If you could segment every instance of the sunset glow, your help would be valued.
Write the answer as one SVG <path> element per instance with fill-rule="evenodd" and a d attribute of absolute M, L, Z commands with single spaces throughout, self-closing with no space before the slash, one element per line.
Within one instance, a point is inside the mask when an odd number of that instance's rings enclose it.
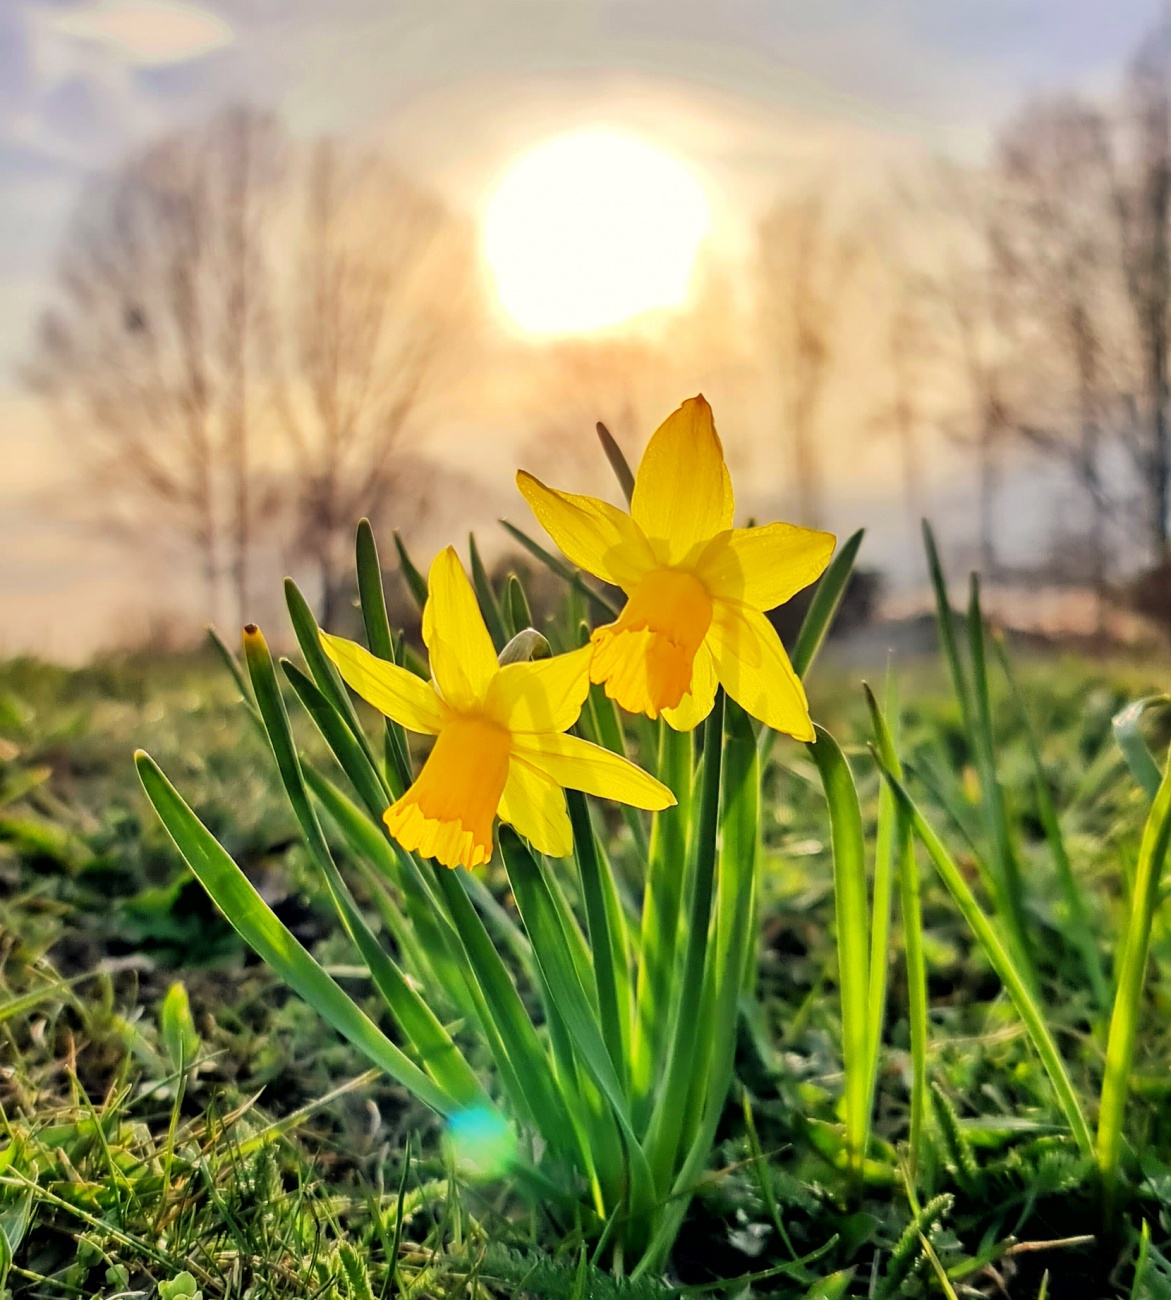
<path fill-rule="evenodd" d="M 695 259 L 710 221 L 707 197 L 694 172 L 682 160 L 644 140 L 613 132 L 589 131 L 551 139 L 522 157 L 505 173 L 490 201 L 484 217 L 484 249 L 501 307 L 523 331 L 540 335 L 587 333 L 618 325 L 649 310 L 682 306 L 688 297 Z"/>

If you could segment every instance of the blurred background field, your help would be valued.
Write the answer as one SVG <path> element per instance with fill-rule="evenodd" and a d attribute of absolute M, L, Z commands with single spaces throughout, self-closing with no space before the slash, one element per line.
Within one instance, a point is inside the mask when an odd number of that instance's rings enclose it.
<path fill-rule="evenodd" d="M 931 514 L 954 569 L 977 563 L 1019 621 L 1140 640 L 1167 610 L 1168 408 L 1169 28 L 1152 5 L 983 4 L 858 6 L 605 4 L 367 5 L 170 4 L 170 0 L 8 0 L 0 14 L 0 553 L 1 649 L 79 662 L 98 649 L 193 645 L 206 621 L 276 623 L 278 578 L 291 571 L 324 613 L 342 607 L 352 525 L 367 514 L 384 544 L 397 528 L 423 563 L 442 541 L 475 527 L 490 560 L 509 549 L 495 518 L 523 519 L 511 478 L 517 463 L 591 491 L 612 491 L 591 434 L 601 418 L 631 459 L 682 396 L 702 390 L 712 401 L 742 495 L 741 514 L 870 530 L 862 563 L 882 576 L 882 609 L 924 607 L 916 521 Z"/>

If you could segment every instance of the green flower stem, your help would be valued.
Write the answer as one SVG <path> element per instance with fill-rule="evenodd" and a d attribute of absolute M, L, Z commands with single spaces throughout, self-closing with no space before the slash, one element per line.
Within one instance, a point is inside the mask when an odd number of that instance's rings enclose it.
<path fill-rule="evenodd" d="M 655 1104 L 644 1148 L 651 1165 L 655 1187 L 665 1194 L 670 1187 L 694 1073 L 697 1041 L 704 1000 L 704 975 L 715 875 L 723 733 L 724 698 L 722 689 L 717 691 L 714 707 L 705 723 L 703 767 L 695 840 L 692 846 L 694 873 L 686 931 L 686 947 L 680 993 L 674 1010 L 671 1037 L 663 1085 Z"/>

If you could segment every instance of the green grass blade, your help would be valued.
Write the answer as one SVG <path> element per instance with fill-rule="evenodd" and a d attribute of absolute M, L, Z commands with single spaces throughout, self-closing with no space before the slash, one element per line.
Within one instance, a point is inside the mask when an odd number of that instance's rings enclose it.
<path fill-rule="evenodd" d="M 214 626 L 208 626 L 207 633 L 210 642 L 232 677 L 245 703 L 249 704 L 253 703 L 250 685 L 237 657 L 230 649 Z"/>
<path fill-rule="evenodd" d="M 628 505 L 632 501 L 635 477 L 624 454 L 605 424 L 598 420 L 595 426 L 598 437 L 608 461 L 614 473 Z"/>
<path fill-rule="evenodd" d="M 482 1014 L 491 1019 L 484 1026 L 495 1034 L 538 1130 L 557 1151 L 576 1156 L 570 1116 L 556 1086 L 548 1060 L 509 973 L 474 906 L 453 871 L 435 863 L 432 874 L 458 934 L 475 989 L 482 997 Z"/>
<path fill-rule="evenodd" d="M 571 588 L 592 601 L 603 614 L 615 619 L 620 611 L 610 599 L 587 584 L 579 572 L 555 556 L 514 525 L 501 519 L 501 526 L 527 551 L 551 571 L 569 584 Z"/>
<path fill-rule="evenodd" d="M 939 875 L 1008 992 L 1054 1088 L 1059 1105 L 1080 1148 L 1088 1155 L 1093 1150 L 1090 1132 L 1076 1094 L 1057 1048 L 1049 1032 L 1044 1014 L 1035 1001 L 1029 986 L 1000 937 L 993 922 L 984 914 L 962 872 L 933 829 L 923 816 L 900 780 L 883 762 L 876 751 L 875 757 L 885 778 L 890 784 Z"/>
<path fill-rule="evenodd" d="M 922 520 L 922 531 L 930 578 L 936 605 L 936 621 L 940 642 L 952 681 L 955 695 L 961 711 L 965 732 L 970 741 L 974 733 L 973 708 L 968 680 L 960 655 L 955 626 L 956 616 L 952 609 L 946 582 L 933 531 L 927 520 Z"/>
<path fill-rule="evenodd" d="M 375 656 L 397 664 L 393 634 L 389 625 L 379 553 L 369 520 L 364 518 L 359 523 L 356 536 L 356 569 L 360 604 L 368 647 Z M 410 784 L 411 774 L 408 743 L 403 728 L 390 718 L 384 718 L 389 786 L 395 797 L 399 797 Z"/>
<path fill-rule="evenodd" d="M 1024 729 L 1025 740 L 1033 770 L 1038 809 L 1067 911 L 1067 929 L 1078 952 L 1097 1006 L 1104 1009 L 1109 999 L 1109 988 L 1083 896 L 1073 872 L 1042 758 L 1038 738 L 1002 639 L 997 636 L 993 643 Z"/>
<path fill-rule="evenodd" d="M 724 692 L 719 689 L 710 715 L 704 724 L 703 762 L 694 834 L 690 846 L 692 886 L 683 937 L 685 942 L 678 994 L 668 1002 L 672 1020 L 662 1085 L 656 1098 L 644 1146 L 653 1171 L 655 1188 L 665 1194 L 673 1184 L 677 1154 L 682 1135 L 696 1055 L 704 998 L 704 980 L 715 875 L 722 763 Z"/>
<path fill-rule="evenodd" d="M 881 1058 L 886 1012 L 889 954 L 895 861 L 902 848 L 900 837 L 906 830 L 900 822 L 893 794 L 880 780 L 878 817 L 871 908 L 867 1011 L 868 1034 L 867 1087 L 866 1114 L 873 1115 Z M 897 720 L 898 714 L 897 689 L 893 675 L 888 671 L 886 693 L 887 706 Z"/>
<path fill-rule="evenodd" d="M 426 580 L 414 564 L 399 533 L 395 531 L 393 535 L 401 572 L 407 588 L 421 614 L 428 598 L 428 593 Z"/>
<path fill-rule="evenodd" d="M 249 946 L 338 1033 L 424 1103 L 441 1114 L 449 1116 L 461 1108 L 457 1099 L 427 1076 L 359 1009 L 277 918 L 226 851 L 205 828 L 150 757 L 140 750 L 135 756 L 137 771 L 147 796 L 176 847 L 216 905 Z"/>
<path fill-rule="evenodd" d="M 675 967 L 685 860 L 687 856 L 692 797 L 692 735 L 678 732 L 660 722 L 657 776 L 676 794 L 677 804 L 653 816 L 639 943 L 640 962 L 636 990 L 636 1011 L 632 1052 L 632 1086 L 637 1108 L 650 1095 L 659 1065 L 663 1059 L 666 1033 L 671 1011 L 670 984 Z"/>
<path fill-rule="evenodd" d="M 509 575 L 505 595 L 504 606 L 510 620 L 513 635 L 533 626 L 533 615 L 522 583 L 517 575 L 514 573 Z"/>
<path fill-rule="evenodd" d="M 855 782 L 843 753 L 831 734 L 818 726 L 816 741 L 807 746 L 819 770 L 830 814 L 845 1080 L 845 1116 L 847 1156 L 855 1176 L 860 1176 L 869 1140 L 869 1069 L 870 1033 L 868 1017 L 869 983 L 869 910 L 862 820 Z"/>
<path fill-rule="evenodd" d="M 580 791 L 566 790 L 566 798 L 574 836 L 575 854 L 585 909 L 594 980 L 596 985 L 602 1035 L 624 1095 L 628 1086 L 628 1061 L 624 1049 L 623 1015 L 618 1001 L 619 975 L 615 968 L 618 952 L 610 926 L 610 913 L 606 902 L 599 851 L 585 797 Z"/>
<path fill-rule="evenodd" d="M 368 519 L 362 518 L 358 525 L 355 544 L 356 566 L 359 600 L 368 647 L 378 657 L 391 662 L 395 661 L 393 642 L 386 605 L 379 554 L 371 525 Z"/>
<path fill-rule="evenodd" d="M 623 757 L 629 757 L 620 716 L 614 701 L 607 696 L 600 685 L 592 685 L 583 712 L 583 725 L 591 731 L 590 740 Z M 624 804 L 619 809 L 630 831 L 638 852 L 639 861 L 645 864 L 649 858 L 649 841 L 644 814 L 637 809 Z"/>
<path fill-rule="evenodd" d="M 809 671 L 832 625 L 834 617 L 849 584 L 858 552 L 864 537 L 864 528 L 851 535 L 834 556 L 818 584 L 794 646 L 792 663 L 797 675 L 803 679 Z"/>
<path fill-rule="evenodd" d="M 760 761 L 751 721 L 741 708 L 730 700 L 725 703 L 725 734 L 722 767 L 719 867 L 714 948 L 709 955 L 706 973 L 711 1010 L 712 1042 L 699 1123 L 657 1224 L 656 1241 L 669 1244 L 690 1203 L 691 1192 L 708 1162 L 733 1076 L 743 967 L 752 948 L 754 904 L 759 856 Z"/>
<path fill-rule="evenodd" d="M 320 629 L 309 605 L 295 583 L 287 578 L 284 583 L 287 607 L 298 644 L 311 676 L 318 688 L 343 719 L 364 751 L 372 767 L 377 768 L 375 757 L 347 689 L 338 671 L 326 655 L 321 644 Z"/>
<path fill-rule="evenodd" d="M 510 826 L 501 825 L 499 843 L 515 899 L 533 947 L 534 956 L 550 996 L 571 1037 L 579 1059 L 608 1102 L 626 1139 L 631 1183 L 630 1198 L 632 1213 L 639 1214 L 649 1208 L 653 1199 L 651 1171 L 633 1131 L 628 1099 L 610 1056 L 597 1016 L 583 987 L 567 943 L 562 923 L 537 859 Z"/>
<path fill-rule="evenodd" d="M 1143 716 L 1149 709 L 1167 706 L 1171 701 L 1171 696 L 1159 695 L 1136 701 L 1118 713 L 1112 723 L 1115 740 L 1134 778 L 1146 793 L 1149 799 L 1154 800 L 1162 782 L 1162 774 L 1142 735 L 1140 724 Z"/>
<path fill-rule="evenodd" d="M 1097 1162 L 1108 1198 L 1112 1199 L 1117 1185 L 1125 1115 L 1150 944 L 1151 932 L 1171 831 L 1171 767 L 1169 763 L 1147 818 L 1143 832 L 1133 890 L 1131 912 L 1116 970 L 1116 993 L 1107 1042 L 1105 1071 L 1102 1085 L 1097 1138 Z"/>
<path fill-rule="evenodd" d="M 497 652 L 501 651 L 510 638 L 506 631 L 500 605 L 494 592 L 473 534 L 468 535 L 471 574 L 474 590 L 487 627 Z"/>
<path fill-rule="evenodd" d="M 1003 790 L 997 773 L 983 616 L 981 610 L 979 577 L 974 572 L 971 576 L 968 620 L 969 652 L 974 707 L 972 739 L 977 757 L 987 837 L 992 846 L 1000 906 L 1018 965 L 1034 990 L 1039 987 L 1027 926 L 1024 884 L 1005 805 Z"/>
<path fill-rule="evenodd" d="M 458 939 L 443 903 L 434 892 L 413 858 L 390 841 L 379 824 L 374 823 L 330 781 L 310 767 L 305 767 L 304 774 L 308 787 L 326 812 L 354 857 L 399 891 L 403 898 L 412 938 L 424 960 L 423 969 L 431 968 L 435 982 L 464 1014 L 476 1014 L 466 989 L 466 969 L 449 954 L 453 946 L 458 947 Z"/>
<path fill-rule="evenodd" d="M 391 801 L 391 794 L 383 785 L 376 768 L 341 717 L 311 679 L 289 660 L 281 659 L 281 668 L 300 702 L 313 721 L 372 818 L 380 819 Z"/>
<path fill-rule="evenodd" d="M 908 1148 L 908 1163 L 912 1177 L 918 1170 L 926 1105 L 928 1025 L 927 977 L 924 950 L 919 874 L 910 822 L 904 808 L 896 803 L 895 855 L 898 865 L 899 888 L 908 994 L 908 1013 L 912 1068 L 912 1082 Z M 864 685 L 877 750 L 883 764 L 901 781 L 903 775 L 894 736 L 869 686 Z"/>

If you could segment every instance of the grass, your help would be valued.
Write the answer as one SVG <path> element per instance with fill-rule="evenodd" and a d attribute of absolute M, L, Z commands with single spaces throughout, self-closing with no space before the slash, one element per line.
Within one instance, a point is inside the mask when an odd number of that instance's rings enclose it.
<path fill-rule="evenodd" d="M 1110 721 L 1126 705 L 1166 687 L 1166 665 L 1092 664 L 1064 657 L 1016 657 L 1022 709 L 990 654 L 965 706 L 933 658 L 900 673 L 897 746 L 908 790 L 940 839 L 953 886 L 986 911 L 1007 888 L 1019 913 L 997 949 L 980 942 L 920 846 L 912 878 L 898 827 L 887 810 L 893 893 L 919 895 L 928 1026 L 922 1043 L 896 906 L 886 964 L 887 1028 L 879 1053 L 866 1034 L 884 928 L 856 904 L 845 917 L 864 960 L 849 974 L 848 1030 L 865 1088 L 844 1094 L 834 878 L 825 801 L 812 756 L 786 741 L 768 756 L 758 955 L 738 1017 L 737 1080 L 667 1277 L 620 1284 L 593 1266 L 577 1226 L 540 1195 L 500 1181 L 479 1183 L 456 1165 L 436 1120 L 334 1034 L 248 954 L 179 863 L 136 786 L 131 751 L 149 747 L 290 931 L 372 1017 L 378 995 L 336 931 L 327 884 L 306 853 L 261 741 L 229 676 L 214 658 L 112 660 L 75 673 L 23 660 L 0 668 L 0 1286 L 19 1296 L 185 1294 L 184 1272 L 207 1300 L 217 1296 L 662 1295 L 703 1287 L 780 1297 L 1002 1294 L 1063 1296 L 1171 1295 L 1171 1032 L 1171 939 L 1141 841 L 1150 801 L 1114 740 Z M 1103 1227 L 1095 1163 L 1078 1145 L 1029 1034 L 1043 1029 L 1058 1052 L 1074 1103 L 1094 1124 L 1107 1047 L 1114 940 L 1137 915 L 1129 949 L 1150 951 L 1132 1032 L 1129 1101 L 1117 1124 L 1122 1190 L 1113 1226 Z M 815 716 L 836 736 L 857 783 L 865 842 L 874 843 L 883 781 L 866 748 L 873 731 L 861 692 L 827 667 L 810 684 Z M 1021 1020 L 996 965 L 1026 934 L 1032 971 L 1012 997 L 1037 1000 L 1041 1024 Z M 605 900 L 593 899 L 589 939 L 600 955 L 608 946 Z M 379 931 L 379 899 L 350 875 L 369 925 Z M 912 1062 L 922 1056 L 930 1085 L 915 1102 Z M 511 907 L 501 868 L 486 877 L 501 904 Z M 605 830 L 619 849 L 632 830 L 618 817 Z M 665 907 L 696 906 L 663 881 Z M 312 729 L 297 725 L 298 746 L 314 750 Z M 1162 719 L 1153 709 L 1142 728 L 1155 739 Z"/>

